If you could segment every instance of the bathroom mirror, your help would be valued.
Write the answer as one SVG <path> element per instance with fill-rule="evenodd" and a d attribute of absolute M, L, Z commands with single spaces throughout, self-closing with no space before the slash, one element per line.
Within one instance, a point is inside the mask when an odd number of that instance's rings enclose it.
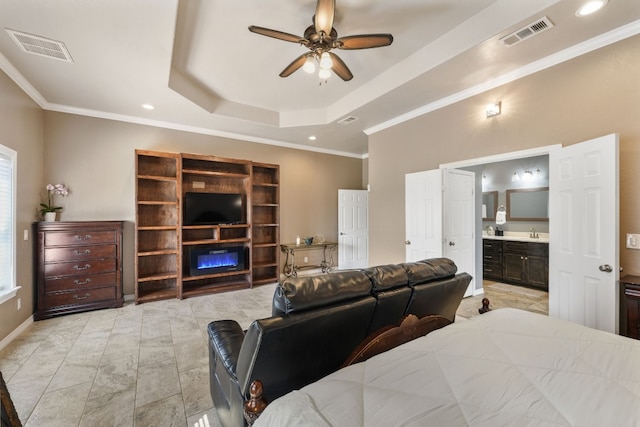
<path fill-rule="evenodd" d="M 488 192 L 482 192 L 482 219 L 485 221 L 495 221 L 497 207 L 498 205 L 498 191 L 492 191 Z"/>
<path fill-rule="evenodd" d="M 548 221 L 548 209 L 549 187 L 539 187 L 541 188 L 517 189 L 509 189 L 506 192 L 507 206 L 507 221 Z"/>

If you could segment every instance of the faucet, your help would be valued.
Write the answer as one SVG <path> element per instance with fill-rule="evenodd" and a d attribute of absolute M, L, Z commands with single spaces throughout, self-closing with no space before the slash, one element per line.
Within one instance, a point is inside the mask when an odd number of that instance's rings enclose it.
<path fill-rule="evenodd" d="M 531 227 L 530 232 L 530 236 L 528 237 L 533 238 L 539 238 L 539 236 L 536 232 L 534 227 Z"/>

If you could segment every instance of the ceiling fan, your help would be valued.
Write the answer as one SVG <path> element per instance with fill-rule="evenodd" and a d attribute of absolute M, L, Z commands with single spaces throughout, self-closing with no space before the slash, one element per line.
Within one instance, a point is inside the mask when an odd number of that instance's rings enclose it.
<path fill-rule="evenodd" d="M 313 24 L 306 29 L 303 37 L 279 31 L 252 25 L 248 27 L 251 32 L 289 42 L 298 43 L 306 47 L 310 50 L 297 58 L 292 62 L 280 73 L 280 77 L 287 77 L 302 67 L 306 72 L 314 73 L 317 64 L 320 68 L 319 75 L 321 82 L 329 77 L 331 70 L 345 81 L 351 80 L 353 75 L 345 63 L 335 54 L 330 50 L 335 49 L 349 50 L 375 48 L 391 45 L 394 37 L 390 34 L 369 34 L 340 37 L 333 26 L 335 10 L 335 0 L 318 0 L 315 14 L 312 20 Z"/>

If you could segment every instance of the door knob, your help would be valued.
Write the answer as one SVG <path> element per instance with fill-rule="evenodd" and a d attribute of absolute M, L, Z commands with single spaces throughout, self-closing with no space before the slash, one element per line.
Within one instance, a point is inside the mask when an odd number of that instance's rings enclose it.
<path fill-rule="evenodd" d="M 409 245 L 412 243 L 408 240 L 406 240 L 405 243 L 405 245 Z"/>
<path fill-rule="evenodd" d="M 338 233 L 341 235 L 346 235 L 346 233 L 342 232 Z"/>
<path fill-rule="evenodd" d="M 449 242 L 449 246 L 455 246 L 455 242 L 451 241 Z"/>
<path fill-rule="evenodd" d="M 613 270 L 612 266 L 608 264 L 604 264 L 599 266 L 599 270 L 603 272 L 607 272 L 609 273 L 613 271 Z"/>

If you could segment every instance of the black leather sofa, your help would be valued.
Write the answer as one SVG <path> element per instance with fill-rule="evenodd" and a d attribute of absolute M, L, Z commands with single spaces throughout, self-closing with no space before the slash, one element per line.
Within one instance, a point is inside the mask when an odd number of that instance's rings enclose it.
<path fill-rule="evenodd" d="M 398 324 L 406 314 L 414 314 L 420 317 L 431 314 L 439 314 L 454 322 L 456 311 L 472 277 L 466 273 L 456 274 L 457 268 L 450 259 L 436 258 L 412 263 L 378 266 L 362 270 L 351 270 L 313 276 L 286 279 L 278 285 L 274 293 L 271 317 L 254 321 L 245 332 L 236 321 L 229 320 L 213 321 L 208 326 L 209 342 L 211 394 L 223 426 L 244 426 L 243 405 L 251 383 L 258 378 L 264 384 L 264 397 L 269 401 L 321 378 L 337 370 L 358 345 L 370 334 L 385 326 Z"/>

